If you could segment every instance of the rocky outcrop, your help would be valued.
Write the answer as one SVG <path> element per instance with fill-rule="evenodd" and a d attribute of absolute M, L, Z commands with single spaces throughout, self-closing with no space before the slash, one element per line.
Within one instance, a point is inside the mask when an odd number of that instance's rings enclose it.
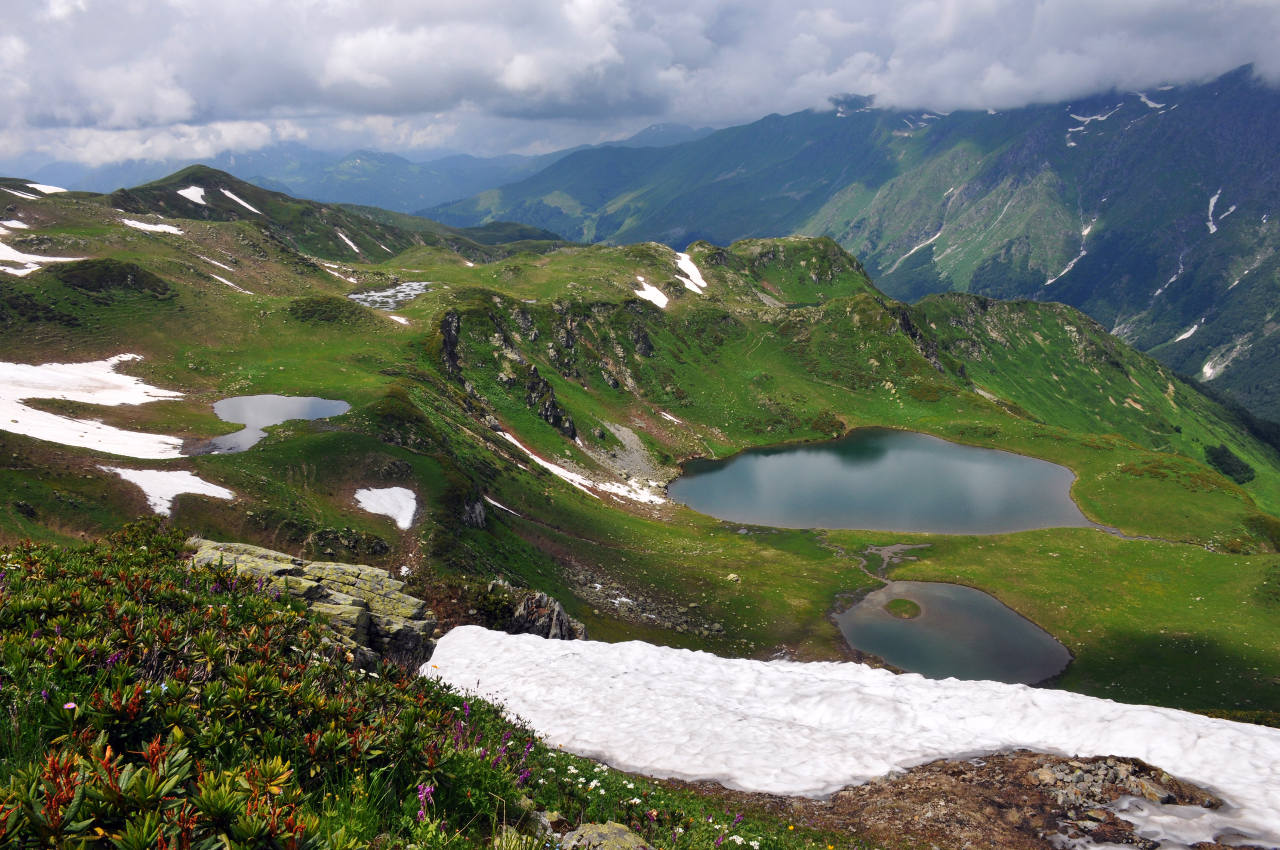
<path fill-rule="evenodd" d="M 610 821 L 603 823 L 585 823 L 567 834 L 560 840 L 559 845 L 563 850 L 653 850 L 643 838 L 621 823 Z"/>
<path fill-rule="evenodd" d="M 442 350 L 443 364 L 448 374 L 457 375 L 461 372 L 458 354 L 458 350 L 461 326 L 460 314 L 451 309 L 443 318 L 440 328 L 442 339 Z"/>
<path fill-rule="evenodd" d="M 195 565 L 220 564 L 233 567 L 238 575 L 256 583 L 261 592 L 287 594 L 306 602 L 311 610 L 326 617 L 336 641 L 349 649 L 355 661 L 366 666 L 379 658 L 416 667 L 428 659 L 434 647 L 433 634 L 438 621 L 425 602 L 402 592 L 404 583 L 389 576 L 384 569 L 363 565 L 309 561 L 271 550 L 240 543 L 225 543 L 193 538 L 188 543 L 197 549 L 192 561 Z"/>
<path fill-rule="evenodd" d="M 539 417 L 558 430 L 569 439 L 575 439 L 577 435 L 576 428 L 571 416 L 560 406 L 553 388 L 538 372 L 537 367 L 532 367 L 526 387 L 526 402 Z"/>
<path fill-rule="evenodd" d="M 552 639 L 586 639 L 587 634 L 585 625 L 569 616 L 560 602 L 544 593 L 536 592 L 524 597 L 516 606 L 507 630 L 511 634 L 533 634 Z"/>

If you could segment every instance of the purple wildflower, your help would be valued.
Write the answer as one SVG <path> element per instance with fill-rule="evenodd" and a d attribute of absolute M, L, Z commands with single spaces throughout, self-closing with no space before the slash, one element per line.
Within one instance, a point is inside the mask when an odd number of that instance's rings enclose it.
<path fill-rule="evenodd" d="M 532 773 L 531 769 L 525 768 L 518 776 L 516 782 L 517 787 L 523 786 L 529 779 Z"/>

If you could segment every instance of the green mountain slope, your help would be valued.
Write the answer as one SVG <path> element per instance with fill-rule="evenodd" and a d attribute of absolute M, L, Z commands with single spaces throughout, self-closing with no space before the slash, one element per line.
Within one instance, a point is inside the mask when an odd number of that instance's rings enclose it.
<path fill-rule="evenodd" d="M 214 417 L 210 404 L 227 396 L 274 393 L 346 400 L 351 412 L 325 420 L 285 423 L 249 452 L 131 461 L 0 430 L 0 526 L 5 536 L 63 540 L 97 534 L 148 510 L 140 490 L 103 466 L 190 472 L 235 494 L 227 500 L 185 493 L 173 502 L 173 521 L 213 539 L 243 540 L 325 559 L 353 559 L 407 569 L 415 582 L 457 571 L 553 592 L 602 639 L 640 638 L 740 655 L 833 658 L 843 653 L 828 614 L 840 595 L 873 584 L 851 558 L 871 544 L 928 543 L 910 573 L 975 584 L 1032 617 L 1065 642 L 1076 658 L 1060 685 L 1090 693 L 1212 711 L 1259 711 L 1276 705 L 1280 653 L 1269 587 L 1280 543 L 1280 456 L 1267 435 L 1069 306 L 951 294 L 908 306 L 876 290 L 862 265 L 828 238 L 751 239 L 721 247 L 698 241 L 688 251 L 707 286 L 694 285 L 680 256 L 662 244 L 571 246 L 482 262 L 427 244 L 379 262 L 314 262 L 257 219 L 165 218 L 179 233 L 138 231 L 103 197 L 48 196 L 15 204 L 28 229 L 0 242 L 33 255 L 90 258 L 0 278 L 5 324 L 0 361 L 72 363 L 130 352 L 144 358 L 118 368 L 184 397 L 116 408 L 50 398 L 30 403 L 42 411 L 201 442 L 235 427 Z M 683 458 L 726 456 L 748 447 L 820 439 L 861 426 L 904 428 L 1052 460 L 1076 472 L 1072 495 L 1088 517 L 1135 540 L 1096 529 L 1048 530 L 980 538 L 863 531 L 784 531 L 720 522 L 658 497 Z M 418 505 L 408 530 L 359 507 L 353 494 L 363 487 L 412 489 Z M 428 282 L 390 316 L 341 297 L 405 281 Z M 134 193 L 176 211 L 191 175 Z M 1240 484 L 1214 468 L 1219 446 L 1253 472 Z"/>
<path fill-rule="evenodd" d="M 862 259 L 886 293 L 908 300 L 946 290 L 1065 302 L 1084 310 L 1116 334 L 1179 370 L 1226 389 L 1258 413 L 1280 418 L 1280 380 L 1272 354 L 1280 223 L 1271 220 L 1280 185 L 1274 164 L 1280 153 L 1280 95 L 1242 69 L 1210 83 L 1139 93 L 1115 93 L 1000 113 L 906 113 L 874 109 L 864 100 L 849 100 L 832 112 L 776 116 L 659 151 L 590 150 L 568 156 L 528 179 L 426 212 L 453 225 L 472 225 L 501 216 L 550 228 L 571 238 L 618 243 L 655 238 L 677 247 L 700 237 L 723 244 L 744 237 L 797 233 L 831 236 Z"/>

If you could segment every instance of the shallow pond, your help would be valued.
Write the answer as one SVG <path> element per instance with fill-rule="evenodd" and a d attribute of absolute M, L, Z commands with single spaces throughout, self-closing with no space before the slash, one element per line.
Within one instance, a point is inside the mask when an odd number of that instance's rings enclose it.
<path fill-rule="evenodd" d="M 953 678 L 1033 684 L 1060 673 L 1071 660 L 1070 652 L 1052 636 L 993 597 L 973 588 L 945 583 L 896 581 L 866 596 L 861 602 L 834 618 L 850 646 L 876 655 L 897 667 L 932 678 Z M 895 616 L 890 610 L 918 612 L 916 617 Z M 907 600 L 919 607 L 891 604 L 894 600 Z"/>
<path fill-rule="evenodd" d="M 220 419 L 245 425 L 245 429 L 215 438 L 209 443 L 208 453 L 233 453 L 247 450 L 266 436 L 262 429 L 294 419 L 316 419 L 339 415 L 349 410 L 348 402 L 314 397 L 293 397 L 268 394 L 227 398 L 215 403 L 214 410 Z"/>
<path fill-rule="evenodd" d="M 1092 526 L 1068 495 L 1075 473 L 1056 464 L 1003 451 L 959 445 L 923 434 L 882 429 L 863 429 L 838 440 L 818 444 L 749 450 L 726 461 L 691 460 L 685 467 L 685 473 L 668 486 L 669 497 L 700 512 L 729 521 L 788 528 L 843 528 L 950 534 L 992 534 L 1051 527 Z"/>

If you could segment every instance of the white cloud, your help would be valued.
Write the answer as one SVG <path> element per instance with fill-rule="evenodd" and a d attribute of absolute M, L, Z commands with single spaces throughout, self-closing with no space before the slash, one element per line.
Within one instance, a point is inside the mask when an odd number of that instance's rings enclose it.
<path fill-rule="evenodd" d="M 1280 80 L 1280 5 L 1270 0 L 1038 0 L 852 0 L 837 5 L 821 0 L 545 0 L 438 0 L 280 0 L 268 7 L 251 0 L 135 0 L 127 4 L 95 4 L 86 0 L 16 0 L 0 43 L 0 129 L 15 132 L 26 149 L 49 143 L 43 130 L 137 130 L 148 149 L 166 148 L 198 126 L 271 126 L 286 119 L 320 134 L 327 125 L 368 121 L 372 137 L 424 141 L 447 138 L 459 146 L 549 147 L 655 121 L 721 124 L 824 105 L 833 94 L 875 94 L 881 104 L 935 109 L 1004 107 L 1070 98 L 1114 87 L 1124 90 L 1206 78 L 1252 61 L 1267 78 Z M 250 139 L 214 131 L 195 136 L 247 144 Z M 487 135 L 501 124 L 506 138 Z"/>

